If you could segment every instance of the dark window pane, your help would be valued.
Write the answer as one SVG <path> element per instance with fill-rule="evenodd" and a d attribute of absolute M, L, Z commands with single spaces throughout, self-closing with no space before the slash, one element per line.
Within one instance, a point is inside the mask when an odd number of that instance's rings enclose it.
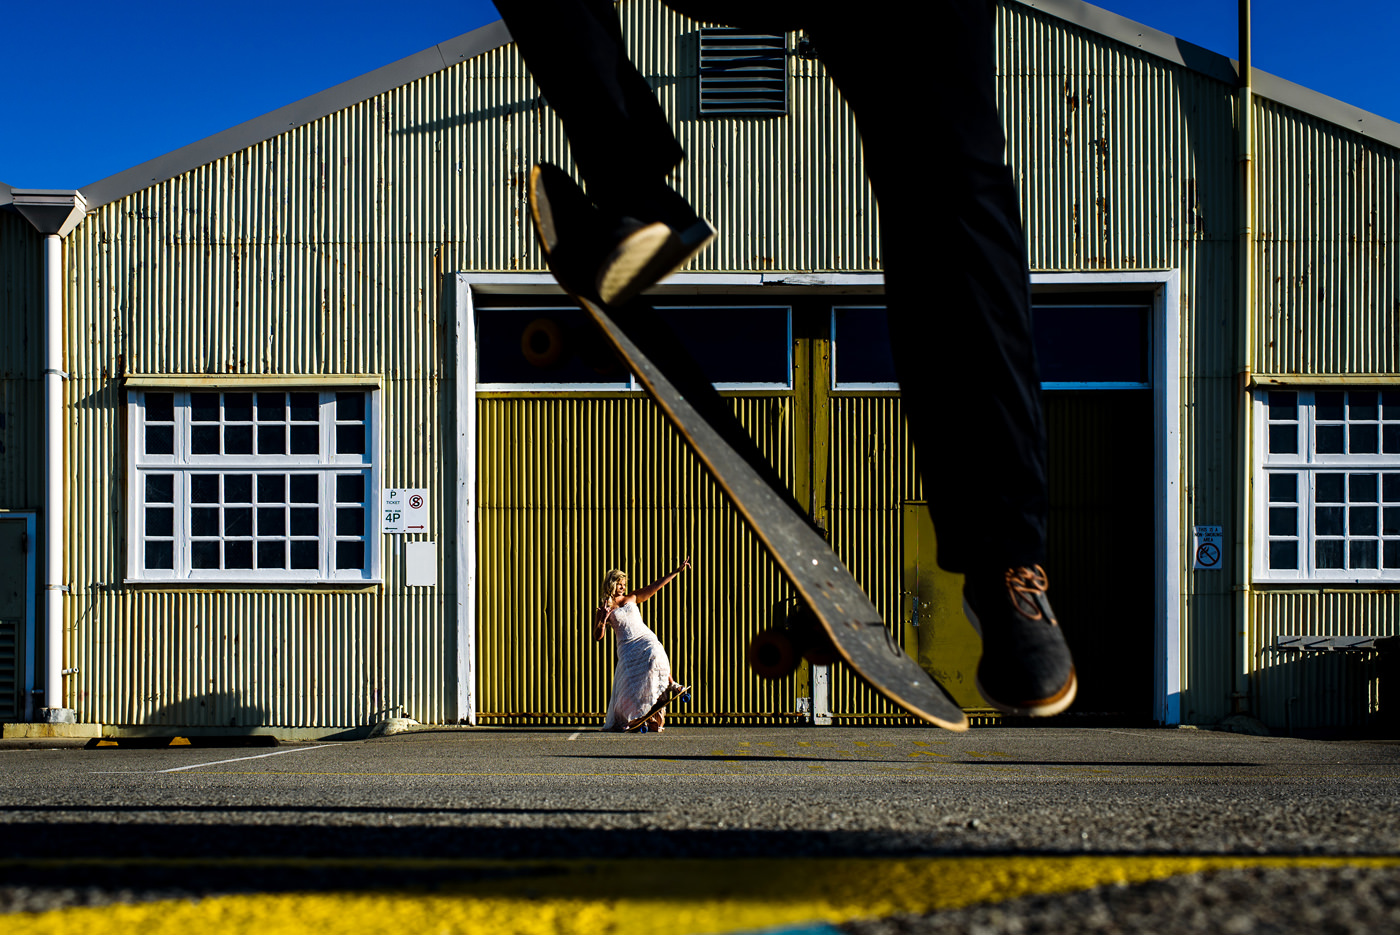
<path fill-rule="evenodd" d="M 258 454 L 263 455 L 282 455 L 287 453 L 286 444 L 286 428 L 280 424 L 271 426 L 259 426 L 257 435 L 258 445 Z"/>
<path fill-rule="evenodd" d="M 342 421 L 363 421 L 365 417 L 365 394 L 361 392 L 337 392 L 336 397 L 336 419 Z"/>
<path fill-rule="evenodd" d="M 628 377 L 627 370 L 593 323 L 579 308 L 486 309 L 478 319 L 478 373 L 480 382 L 577 384 L 582 383 L 626 384 Z"/>
<path fill-rule="evenodd" d="M 146 453 L 154 455 L 163 454 L 173 454 L 173 425 L 147 425 L 145 431 Z"/>
<path fill-rule="evenodd" d="M 1315 427 L 1316 441 L 1316 451 L 1320 454 L 1339 454 L 1344 452 L 1344 425 L 1319 425 Z"/>
<path fill-rule="evenodd" d="M 1349 452 L 1355 454 L 1373 454 L 1379 452 L 1379 431 L 1376 425 L 1354 425 L 1349 425 Z"/>
<path fill-rule="evenodd" d="M 160 542 L 149 542 L 145 543 L 145 569 L 173 569 L 173 543 L 168 541 Z"/>
<path fill-rule="evenodd" d="M 252 426 L 224 426 L 224 453 L 229 455 L 248 454 L 253 453 L 253 433 Z"/>
<path fill-rule="evenodd" d="M 1135 302 L 1114 306 L 1084 302 L 1073 305 L 1055 303 L 1048 297 L 1035 297 L 1032 309 L 1033 336 L 1040 367 L 1041 379 L 1046 382 L 1120 382 L 1145 384 L 1149 382 L 1148 354 L 1149 306 Z"/>
<path fill-rule="evenodd" d="M 297 503 L 319 503 L 319 493 L 316 475 L 290 475 L 290 502 Z"/>
<path fill-rule="evenodd" d="M 146 502 L 151 503 L 168 503 L 173 501 L 173 474 L 147 474 L 145 482 Z M 1400 475 L 1395 476 L 1400 480 Z"/>
<path fill-rule="evenodd" d="M 1344 403 L 1345 393 L 1338 391 L 1329 391 L 1315 393 L 1315 419 L 1326 421 L 1341 421 L 1344 417 Z"/>
<path fill-rule="evenodd" d="M 224 536 L 252 536 L 252 508 L 224 508 Z"/>
<path fill-rule="evenodd" d="M 1344 485 L 1345 475 L 1338 473 L 1323 473 L 1316 476 L 1315 496 L 1318 502 L 1327 503 L 1340 503 L 1345 502 Z"/>
<path fill-rule="evenodd" d="M 343 503 L 361 503 L 365 500 L 364 491 L 364 475 L 351 475 L 343 474 L 336 477 L 336 501 Z"/>
<path fill-rule="evenodd" d="M 1375 420 L 1379 419 L 1378 393 L 1371 391 L 1353 391 L 1348 394 L 1349 420 Z"/>
<path fill-rule="evenodd" d="M 342 454 L 364 454 L 366 433 L 364 425 L 336 425 L 337 453 Z"/>
<path fill-rule="evenodd" d="M 224 542 L 224 548 L 225 568 L 232 569 L 252 569 L 253 543 L 249 540 Z"/>
<path fill-rule="evenodd" d="M 1274 569 L 1298 569 L 1298 543 L 1294 541 L 1275 541 L 1269 543 L 1269 568 Z"/>
<path fill-rule="evenodd" d="M 194 569 L 216 569 L 220 567 L 220 547 L 218 541 L 196 541 L 191 544 L 191 564 Z"/>
<path fill-rule="evenodd" d="M 1388 536 L 1400 536 L 1400 507 L 1385 507 L 1383 511 L 1382 534 Z"/>
<path fill-rule="evenodd" d="M 261 421 L 282 421 L 285 417 L 285 393 L 259 393 L 257 397 L 257 418 Z"/>
<path fill-rule="evenodd" d="M 1271 473 L 1269 477 L 1269 501 L 1274 502 L 1290 503 L 1297 502 L 1297 474 Z"/>
<path fill-rule="evenodd" d="M 219 426 L 192 426 L 191 431 L 191 452 L 196 455 L 219 454 Z"/>
<path fill-rule="evenodd" d="M 191 393 L 191 420 L 195 422 L 219 422 L 219 397 L 217 393 Z"/>
<path fill-rule="evenodd" d="M 1383 475 L 1382 488 L 1382 496 L 1383 502 L 1400 502 L 1400 473 L 1388 473 Z"/>
<path fill-rule="evenodd" d="M 834 311 L 833 360 L 837 385 L 863 383 L 896 383 L 897 379 L 891 350 L 886 310 L 882 308 L 839 308 Z"/>
<path fill-rule="evenodd" d="M 1272 424 L 1268 427 L 1269 438 L 1269 452 L 1275 454 L 1294 454 L 1298 452 L 1298 440 L 1299 428 L 1296 423 Z"/>
<path fill-rule="evenodd" d="M 291 509 L 290 526 L 290 534 L 294 536 L 314 536 L 319 535 L 318 508 L 308 508 L 300 507 Z"/>
<path fill-rule="evenodd" d="M 191 509 L 191 536 L 219 536 L 219 508 L 195 507 Z"/>
<path fill-rule="evenodd" d="M 285 502 L 286 484 L 286 475 L 275 474 L 258 475 L 257 483 L 258 503 L 280 503 Z"/>
<path fill-rule="evenodd" d="M 285 509 L 281 507 L 265 508 L 258 508 L 257 515 L 257 536 L 280 536 L 285 534 L 286 524 Z"/>
<path fill-rule="evenodd" d="M 1356 536 L 1373 536 L 1378 535 L 1379 529 L 1378 514 L 1379 510 L 1375 507 L 1351 507 L 1349 513 L 1349 535 Z"/>
<path fill-rule="evenodd" d="M 257 547 L 257 566 L 261 569 L 286 569 L 286 542 L 280 540 L 271 542 L 258 542 Z"/>
<path fill-rule="evenodd" d="M 174 398 L 174 393 L 155 393 L 147 392 L 145 396 L 145 417 L 147 422 L 172 422 L 174 418 L 173 412 Z"/>
<path fill-rule="evenodd" d="M 364 569 L 364 542 L 336 542 L 336 569 Z"/>
<path fill-rule="evenodd" d="M 1357 569 L 1373 569 L 1378 567 L 1378 542 L 1373 540 L 1350 541 L 1350 568 Z"/>
<path fill-rule="evenodd" d="M 147 507 L 145 515 L 145 529 L 146 535 L 160 537 L 173 536 L 173 507 Z"/>
<path fill-rule="evenodd" d="M 224 482 L 224 503 L 252 503 L 252 475 L 246 474 L 225 475 Z"/>
<path fill-rule="evenodd" d="M 319 544 L 314 541 L 291 541 L 290 546 L 291 568 L 296 569 L 315 569 L 319 567 L 318 554 Z"/>
<path fill-rule="evenodd" d="M 1315 566 L 1322 569 L 1343 569 L 1344 544 L 1343 540 L 1318 540 L 1315 544 Z"/>
<path fill-rule="evenodd" d="M 1339 536 L 1344 535 L 1344 507 L 1315 507 L 1315 516 L 1314 531 L 1317 535 L 1330 536 Z"/>
<path fill-rule="evenodd" d="M 1279 421 L 1297 421 L 1298 416 L 1297 401 L 1297 393 L 1293 391 L 1270 391 L 1268 395 L 1269 419 Z"/>
<path fill-rule="evenodd" d="M 1269 509 L 1269 535 L 1274 536 L 1297 536 L 1297 507 L 1274 507 Z"/>
<path fill-rule="evenodd" d="M 1349 500 L 1354 503 L 1371 502 L 1378 502 L 1378 488 L 1379 474 L 1350 474 L 1349 479 Z"/>
<path fill-rule="evenodd" d="M 219 503 L 219 475 L 213 474 L 194 474 L 191 478 L 191 501 L 197 503 Z"/>
<path fill-rule="evenodd" d="M 1400 420 L 1400 391 L 1384 391 L 1382 394 L 1382 415 L 1385 420 Z"/>
<path fill-rule="evenodd" d="M 338 508 L 337 513 L 337 535 L 346 536 L 360 536 L 364 534 L 364 508 Z"/>
<path fill-rule="evenodd" d="M 225 393 L 224 398 L 224 421 L 229 422 L 235 422 L 252 421 L 252 393 Z"/>
<path fill-rule="evenodd" d="M 725 307 L 670 309 L 658 310 L 658 317 L 670 325 L 681 344 L 699 365 L 706 378 L 715 384 L 787 384 L 789 380 L 788 365 L 790 346 L 787 308 Z"/>
<path fill-rule="evenodd" d="M 1383 428 L 1383 451 L 1387 454 L 1400 454 L 1400 425 L 1385 425 Z"/>
<path fill-rule="evenodd" d="M 296 421 L 319 421 L 319 394 L 314 392 L 295 392 L 290 394 L 290 400 L 291 420 Z"/>
<path fill-rule="evenodd" d="M 319 426 L 313 425 L 306 426 L 300 425 L 293 425 L 290 429 L 290 454 L 319 454 Z"/>
<path fill-rule="evenodd" d="M 1389 569 L 1400 568 L 1400 540 L 1388 541 L 1384 543 L 1383 552 L 1383 567 Z"/>

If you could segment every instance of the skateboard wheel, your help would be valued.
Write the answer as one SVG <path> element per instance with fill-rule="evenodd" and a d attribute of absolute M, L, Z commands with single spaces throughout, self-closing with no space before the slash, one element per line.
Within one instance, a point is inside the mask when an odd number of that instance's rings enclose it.
<path fill-rule="evenodd" d="M 802 655 L 812 665 L 831 665 L 840 660 L 839 653 L 831 639 L 814 614 L 805 607 L 799 606 L 790 615 L 787 622 L 788 627 L 799 647 Z"/>
<path fill-rule="evenodd" d="M 691 695 L 688 691 L 681 696 L 680 701 L 683 703 L 689 703 L 691 700 Z"/>
<path fill-rule="evenodd" d="M 649 732 L 649 727 L 644 724 L 638 728 L 638 733 L 643 734 Z"/>
<path fill-rule="evenodd" d="M 798 665 L 799 657 L 794 643 L 786 632 L 771 629 L 758 632 L 749 645 L 747 655 L 748 663 L 755 673 L 765 678 L 772 679 L 782 678 L 794 672 Z"/>

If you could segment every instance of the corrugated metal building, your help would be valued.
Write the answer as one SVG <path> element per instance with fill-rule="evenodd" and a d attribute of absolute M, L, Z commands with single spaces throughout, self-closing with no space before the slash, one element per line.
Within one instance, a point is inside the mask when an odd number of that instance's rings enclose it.
<path fill-rule="evenodd" d="M 0 283 L 0 549 L 7 550 L 0 622 L 0 719 L 65 716 L 114 730 L 354 730 L 390 712 L 433 723 L 575 723 L 601 720 L 613 665 L 611 649 L 588 639 L 587 617 L 604 569 L 619 564 L 646 581 L 688 552 L 697 570 L 646 608 L 679 673 L 699 687 L 691 720 L 884 722 L 902 716 L 837 667 L 767 684 L 744 667 L 747 639 L 788 612 L 791 590 L 628 374 L 610 365 L 547 275 L 527 222 L 523 180 L 535 161 L 569 162 L 566 141 L 497 23 L 75 192 L 1 191 Z M 1081 710 L 1200 725 L 1248 710 L 1276 728 L 1365 726 L 1379 706 L 1374 654 L 1307 652 L 1400 632 L 1400 304 L 1396 236 L 1400 126 L 1263 73 L 1244 94 L 1233 62 L 1075 0 L 1004 0 L 999 15 L 1000 90 L 1008 158 L 1018 178 L 1034 278 L 1052 444 L 1052 591 L 1081 663 Z M 851 117 L 819 63 L 786 37 L 780 114 L 702 114 L 698 95 L 701 28 L 653 0 L 622 0 L 623 29 L 689 154 L 675 184 L 722 232 L 717 244 L 653 297 L 704 354 L 726 323 L 742 322 L 753 350 L 714 379 L 907 646 L 971 708 L 974 655 L 950 577 L 934 571 L 932 529 L 886 363 L 863 335 L 879 329 L 880 238 Z M 411 529 L 385 533 L 413 495 L 426 499 Z"/>

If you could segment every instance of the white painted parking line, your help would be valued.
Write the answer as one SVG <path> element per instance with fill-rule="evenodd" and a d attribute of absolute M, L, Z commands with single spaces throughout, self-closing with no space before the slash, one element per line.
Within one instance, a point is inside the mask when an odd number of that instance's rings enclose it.
<path fill-rule="evenodd" d="M 334 746 L 334 744 L 324 744 L 312 747 L 281 750 L 268 753 L 183 766 L 169 769 L 153 771 L 159 773 L 171 773 L 205 767 L 293 753 L 302 752 Z"/>
<path fill-rule="evenodd" d="M 576 731 L 570 735 L 567 739 L 569 741 L 575 740 L 579 736 L 581 732 Z"/>

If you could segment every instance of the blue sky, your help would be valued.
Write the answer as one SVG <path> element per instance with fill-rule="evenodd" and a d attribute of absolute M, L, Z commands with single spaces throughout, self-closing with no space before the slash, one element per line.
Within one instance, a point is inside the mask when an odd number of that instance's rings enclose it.
<path fill-rule="evenodd" d="M 5 111 L 0 127 L 0 181 L 19 187 L 78 188 L 497 19 L 489 0 L 423 0 L 391 4 L 346 0 L 309 2 L 254 0 L 235 5 L 143 0 L 129 4 L 83 0 L 15 0 L 0 21 L 0 95 Z M 1392 74 L 1393 45 L 1400 32 L 1400 4 L 1390 0 L 1364 0 L 1326 5 L 1298 0 L 1253 0 L 1255 66 L 1399 122 L 1400 84 Z M 1233 58 L 1237 56 L 1235 0 L 1103 0 L 1107 9 Z"/>

